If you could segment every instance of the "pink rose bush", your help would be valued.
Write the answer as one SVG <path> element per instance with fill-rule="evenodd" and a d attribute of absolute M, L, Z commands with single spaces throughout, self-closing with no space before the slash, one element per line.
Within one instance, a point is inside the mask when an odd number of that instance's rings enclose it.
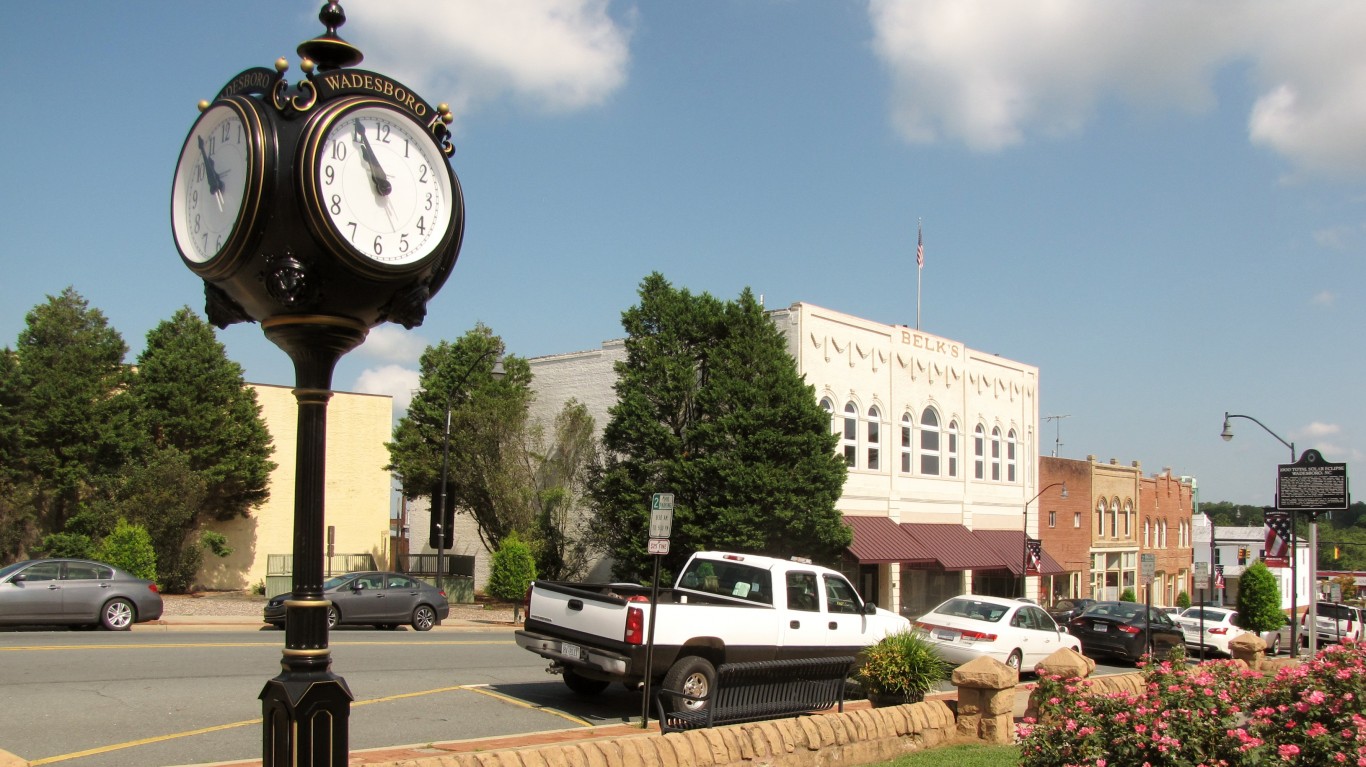
<path fill-rule="evenodd" d="M 1351 643 L 1327 648 L 1311 660 L 1269 676 L 1236 661 L 1211 661 L 1192 666 L 1181 660 L 1140 664 L 1146 685 L 1141 693 L 1097 693 L 1087 680 L 1039 677 L 1038 684 L 1039 715 L 1020 726 L 1022 767 L 1097 767 L 1108 764 L 1141 767 L 1228 767 L 1366 765 L 1366 645 Z"/>

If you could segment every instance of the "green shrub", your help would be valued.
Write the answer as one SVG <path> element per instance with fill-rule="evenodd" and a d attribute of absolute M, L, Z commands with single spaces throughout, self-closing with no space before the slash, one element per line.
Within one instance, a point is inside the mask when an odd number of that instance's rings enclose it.
<path fill-rule="evenodd" d="M 529 545 L 521 541 L 514 531 L 504 538 L 492 556 L 490 579 L 488 586 L 488 593 L 501 600 L 518 603 L 522 600 L 529 585 L 536 577 L 534 556 Z"/>
<path fill-rule="evenodd" d="M 104 537 L 95 553 L 97 559 L 124 570 L 138 577 L 155 581 L 157 577 L 156 554 L 149 532 L 143 527 L 120 519 L 116 524 L 114 530 Z"/>
<path fill-rule="evenodd" d="M 1176 599 L 1176 606 L 1183 609 L 1183 610 L 1190 607 L 1192 603 L 1189 594 L 1183 590 L 1178 595 Z"/>
<path fill-rule="evenodd" d="M 35 547 L 33 553 L 37 557 L 96 559 L 93 543 L 88 536 L 77 533 L 53 533 L 45 536 L 39 545 Z"/>
<path fill-rule="evenodd" d="M 1136 602 L 1136 597 L 1135 590 L 1131 587 L 1125 589 L 1121 594 L 1118 601 L 1127 602 Z"/>
<path fill-rule="evenodd" d="M 1264 563 L 1259 561 L 1248 566 L 1240 577 L 1236 605 L 1238 626 L 1249 631 L 1260 632 L 1278 630 L 1285 622 L 1285 614 L 1281 607 L 1281 596 L 1276 577 Z"/>
<path fill-rule="evenodd" d="M 935 647 L 910 631 L 901 631 L 888 635 L 863 651 L 860 666 L 854 677 L 869 695 L 887 695 L 913 699 L 920 698 L 948 673 L 950 666 L 939 655 Z"/>

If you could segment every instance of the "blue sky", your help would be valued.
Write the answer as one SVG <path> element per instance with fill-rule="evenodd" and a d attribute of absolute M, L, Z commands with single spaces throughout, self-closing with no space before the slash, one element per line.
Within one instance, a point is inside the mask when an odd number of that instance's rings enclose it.
<path fill-rule="evenodd" d="M 1366 6 L 1351 0 L 1184 2 L 1052 0 L 1048 2 L 737 0 L 689 2 L 347 0 L 343 35 L 367 55 L 362 67 L 391 75 L 456 112 L 454 165 L 467 193 L 467 238 L 452 276 L 418 330 L 380 328 L 339 366 L 336 388 L 408 395 L 421 348 L 485 322 L 521 357 L 588 349 L 621 334 L 619 319 L 646 273 L 658 270 L 678 286 L 731 299 L 748 285 L 772 308 L 804 301 L 889 323 L 916 324 L 915 226 L 924 219 L 925 256 L 920 328 L 1040 368 L 1041 416 L 1068 416 L 1041 424 L 1040 453 L 1141 464 L 1199 478 L 1202 499 L 1271 504 L 1276 468 L 1290 452 L 1250 421 L 1236 421 L 1233 442 L 1218 439 L 1224 411 L 1253 415 L 1285 439 L 1357 470 L 1366 451 L 1366 357 L 1362 349 L 1366 279 Z M 184 304 L 202 311 L 202 285 L 178 259 L 168 223 L 172 169 L 197 109 L 237 72 L 286 58 L 299 78 L 297 44 L 320 33 L 319 1 L 132 2 L 11 4 L 0 28 L 0 65 L 5 73 L 0 221 L 8 268 L 0 286 L 0 345 L 13 345 L 29 309 L 70 284 L 110 318 L 136 356 L 149 330 Z M 236 325 L 219 335 L 251 381 L 291 385 L 292 366 L 255 326 Z"/>

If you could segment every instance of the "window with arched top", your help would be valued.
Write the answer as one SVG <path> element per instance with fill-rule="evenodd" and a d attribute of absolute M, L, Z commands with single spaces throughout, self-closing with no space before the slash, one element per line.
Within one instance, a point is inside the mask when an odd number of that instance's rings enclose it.
<path fill-rule="evenodd" d="M 1131 503 L 1126 503 L 1124 509 L 1124 537 L 1127 539 L 1132 538 L 1133 534 L 1132 527 L 1132 522 L 1134 514 Z"/>
<path fill-rule="evenodd" d="M 881 429 L 880 410 L 876 405 L 868 407 L 865 432 L 866 436 L 866 449 L 867 461 L 866 468 L 870 470 L 879 470 L 881 453 Z"/>
<path fill-rule="evenodd" d="M 979 424 L 975 427 L 974 434 L 974 478 L 980 480 L 984 479 L 985 453 L 985 431 L 983 426 Z"/>
<path fill-rule="evenodd" d="M 1149 519 L 1145 518 L 1143 525 L 1143 537 L 1142 541 L 1143 547 L 1147 548 L 1151 546 L 1150 533 L 1150 528 L 1151 524 Z"/>
<path fill-rule="evenodd" d="M 944 454 L 947 459 L 948 469 L 947 476 L 952 477 L 958 477 L 959 443 L 958 424 L 956 420 L 952 420 L 945 431 L 946 445 Z"/>
<path fill-rule="evenodd" d="M 994 427 L 991 434 L 991 480 L 999 482 L 1002 476 L 1002 436 L 999 427 Z"/>
<path fill-rule="evenodd" d="M 1007 482 L 1014 483 L 1017 481 L 1018 473 L 1018 464 L 1017 439 L 1015 429 L 1010 429 L 1006 438 L 1006 460 Z"/>
<path fill-rule="evenodd" d="M 914 423 L 911 414 L 907 413 L 902 416 L 900 427 L 900 471 L 904 474 L 910 474 L 912 470 L 912 444 Z"/>
<path fill-rule="evenodd" d="M 1098 502 L 1096 510 L 1095 533 L 1096 537 L 1103 537 L 1105 533 L 1105 515 L 1107 507 L 1106 501 L 1102 498 Z"/>
<path fill-rule="evenodd" d="M 1110 538 L 1119 538 L 1119 521 L 1120 505 L 1119 500 L 1116 496 L 1112 501 L 1109 512 L 1110 516 Z"/>
<path fill-rule="evenodd" d="M 930 476 L 940 476 L 940 455 L 941 437 L 938 414 L 933 408 L 927 407 L 922 413 L 920 421 L 920 474 Z"/>
<path fill-rule="evenodd" d="M 858 419 L 858 410 L 852 401 L 845 404 L 844 411 L 841 444 L 841 448 L 848 467 L 855 468 L 857 463 Z"/>

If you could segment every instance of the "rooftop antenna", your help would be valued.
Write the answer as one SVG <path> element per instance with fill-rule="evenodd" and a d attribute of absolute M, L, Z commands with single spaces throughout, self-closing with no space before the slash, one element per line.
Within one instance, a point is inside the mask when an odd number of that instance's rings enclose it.
<path fill-rule="evenodd" d="M 1046 416 L 1043 420 L 1058 422 L 1056 425 L 1055 448 L 1051 457 L 1058 457 L 1060 448 L 1062 444 L 1060 437 L 1060 420 L 1071 416 L 1069 414 L 1060 415 Z"/>

